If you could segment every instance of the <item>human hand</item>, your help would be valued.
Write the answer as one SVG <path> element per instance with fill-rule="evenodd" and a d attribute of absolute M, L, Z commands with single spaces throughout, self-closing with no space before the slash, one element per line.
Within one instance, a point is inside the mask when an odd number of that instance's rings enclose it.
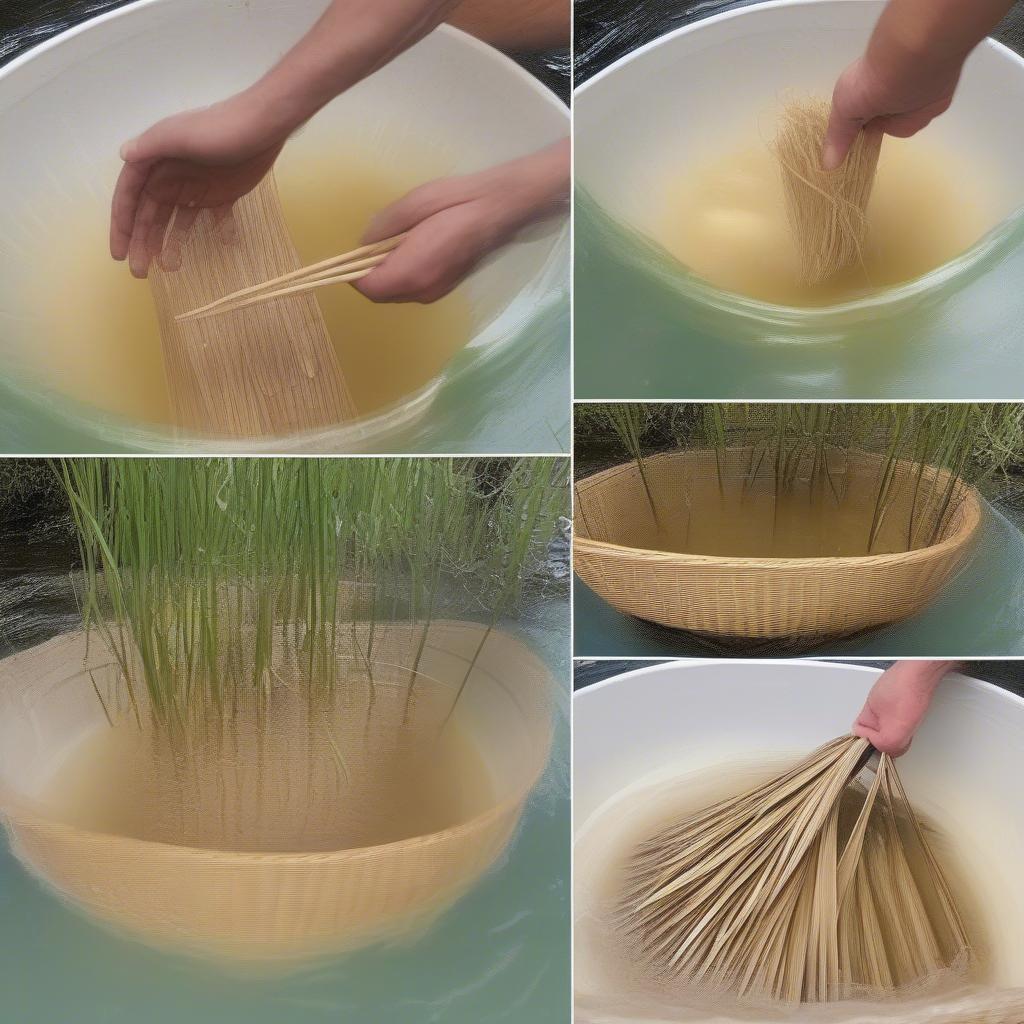
<path fill-rule="evenodd" d="M 437 180 L 416 189 L 375 217 L 362 240 L 368 243 L 408 231 L 402 243 L 371 273 L 353 285 L 366 296 L 376 302 L 434 302 L 451 292 L 486 256 L 511 240 L 527 224 L 558 214 L 564 207 L 569 195 L 569 144 L 566 140 L 532 155 L 474 174 Z"/>
<path fill-rule="evenodd" d="M 228 217 L 233 203 L 257 186 L 272 166 L 288 135 L 274 131 L 245 93 L 213 106 L 181 113 L 165 119 L 122 147 L 123 167 L 115 189 L 111 211 L 110 250 L 114 260 L 128 259 L 132 275 L 145 279 L 154 258 L 170 270 L 179 266 L 182 242 L 202 209 L 213 209 L 218 220 Z"/>
<path fill-rule="evenodd" d="M 870 54 L 853 62 L 841 75 L 834 89 L 831 114 L 824 142 L 822 165 L 826 171 L 840 167 L 860 131 L 868 127 L 893 136 L 905 138 L 913 136 L 950 107 L 961 73 L 961 63 L 946 66 L 915 63 L 904 69 L 877 67 Z"/>
<path fill-rule="evenodd" d="M 937 687 L 944 675 L 957 663 L 945 661 L 902 661 L 894 664 L 879 677 L 869 694 L 868 698 L 852 729 L 853 734 L 869 740 L 877 750 L 895 757 L 901 756 L 909 749 L 914 735 L 927 712 Z"/>

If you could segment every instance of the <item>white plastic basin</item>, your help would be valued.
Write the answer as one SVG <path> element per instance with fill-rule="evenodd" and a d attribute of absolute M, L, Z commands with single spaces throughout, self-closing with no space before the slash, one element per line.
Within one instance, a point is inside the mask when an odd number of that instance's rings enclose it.
<path fill-rule="evenodd" d="M 4 375 L 20 381 L 53 413 L 53 404 L 19 361 L 38 328 L 38 309 L 28 308 L 12 271 L 31 259 L 44 268 L 47 248 L 61 243 L 50 227 L 85 203 L 107 206 L 119 168 L 120 144 L 165 115 L 218 100 L 254 82 L 297 41 L 325 9 L 327 0 L 143 0 L 89 21 L 28 52 L 0 70 L 0 176 L 5 201 L 0 209 L 0 355 Z M 568 134 L 569 112 L 555 96 L 503 54 L 457 30 L 443 26 L 377 73 L 333 101 L 291 143 L 294 152 L 328 150 L 340 138 L 350 150 L 376 151 L 397 139 L 434 154 L 446 173 L 468 173 L 534 151 Z M 564 223 L 551 222 L 489 260 L 465 285 L 473 320 L 472 346 L 497 348 L 544 305 L 566 299 L 569 231 Z M 344 428 L 293 441 L 293 446 L 337 451 L 355 447 L 428 411 L 437 381 L 401 407 Z M 120 440 L 158 449 L 168 442 L 157 430 L 105 426 L 104 417 L 70 406 L 66 414 Z"/>
<path fill-rule="evenodd" d="M 617 676 L 582 690 L 574 696 L 574 829 L 578 842 L 597 821 L 615 821 L 615 805 L 627 811 L 651 784 L 736 763 L 748 765 L 807 753 L 824 742 L 848 731 L 880 670 L 856 665 L 815 662 L 693 660 L 667 663 Z M 1024 791 L 1020 784 L 1021 755 L 1024 750 L 1024 700 L 991 684 L 956 674 L 945 679 L 909 753 L 897 763 L 912 803 L 950 841 L 989 937 L 987 970 L 990 984 L 1005 988 L 1024 986 Z M 588 977 L 585 951 L 577 950 L 577 979 Z"/>
<path fill-rule="evenodd" d="M 862 52 L 884 4 L 878 0 L 772 0 L 694 22 L 638 48 L 583 84 L 574 95 L 576 182 L 618 221 L 656 239 L 660 208 L 652 199 L 665 185 L 665 167 L 679 167 L 721 151 L 714 143 L 750 135 L 753 126 L 765 133 L 766 120 L 787 93 L 830 96 L 838 74 Z M 1024 60 L 1001 44 L 988 38 L 969 57 L 952 108 L 925 131 L 934 150 L 966 155 L 986 189 L 987 231 L 1004 222 L 1024 205 L 1019 169 L 1024 158 L 1024 121 L 1015 113 L 1024 108 Z M 918 279 L 867 300 L 873 307 L 912 298 L 967 270 L 987 251 L 983 245 L 970 251 L 975 259 L 959 259 Z M 762 317 L 770 304 L 736 300 L 734 312 L 755 308 Z M 730 303 L 709 288 L 709 302 L 726 305 Z M 854 301 L 832 310 L 846 310 L 860 303 Z"/>

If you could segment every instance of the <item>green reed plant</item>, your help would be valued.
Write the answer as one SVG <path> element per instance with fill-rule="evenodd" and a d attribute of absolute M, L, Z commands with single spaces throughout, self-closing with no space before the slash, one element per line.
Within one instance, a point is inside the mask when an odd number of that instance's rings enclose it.
<path fill-rule="evenodd" d="M 812 501 L 829 493 L 836 502 L 842 499 L 843 480 L 835 471 L 850 453 L 866 452 L 878 457 L 874 503 L 865 541 L 865 551 L 871 552 L 896 501 L 905 499 L 906 464 L 913 466 L 911 508 L 905 539 L 907 549 L 934 544 L 966 493 L 964 484 L 982 487 L 1024 462 L 1024 412 L 1018 405 L 1002 403 L 701 403 L 624 405 L 597 403 L 589 406 L 586 418 L 577 421 L 577 453 L 587 459 L 590 448 L 624 448 L 638 465 L 656 451 L 698 446 L 714 451 L 720 488 L 724 488 L 723 469 L 725 451 L 743 450 L 746 459 L 740 499 L 756 484 L 763 487 L 766 481 L 775 496 L 801 486 Z"/>
<path fill-rule="evenodd" d="M 181 735 L 197 723 L 231 723 L 243 701 L 256 701 L 257 715 L 269 715 L 281 665 L 292 665 L 310 702 L 331 701 L 348 681 L 339 670 L 343 640 L 352 637 L 373 687 L 374 643 L 378 624 L 403 617 L 424 623 L 406 695 L 411 700 L 429 628 L 438 608 L 475 608 L 488 625 L 480 648 L 499 619 L 516 612 L 528 578 L 540 568 L 560 515 L 567 513 L 567 477 L 565 460 L 536 459 L 506 460 L 491 487 L 480 486 L 481 460 L 419 459 L 65 459 L 57 468 L 69 499 L 83 567 L 80 601 L 84 625 L 101 639 L 122 673 L 136 717 L 148 714 L 159 728 Z M 453 680 L 456 702 L 472 673 L 476 655 L 462 680 Z"/>

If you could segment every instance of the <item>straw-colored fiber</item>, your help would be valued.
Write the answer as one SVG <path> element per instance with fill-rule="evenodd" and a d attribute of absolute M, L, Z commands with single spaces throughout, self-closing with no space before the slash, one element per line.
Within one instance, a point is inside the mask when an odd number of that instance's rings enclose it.
<path fill-rule="evenodd" d="M 866 740 L 848 736 L 827 743 L 788 772 L 735 798 L 727 799 L 666 828 L 639 846 L 630 862 L 619 922 L 651 976 L 667 976 L 746 997 L 793 1003 L 826 1002 L 914 990 L 965 965 L 971 956 L 967 933 L 948 884 L 907 799 L 892 759 L 881 754 L 873 770 L 868 765 L 872 749 Z"/>
<path fill-rule="evenodd" d="M 852 266 L 862 264 L 868 225 L 867 209 L 875 177 L 881 146 L 881 133 L 874 130 L 860 131 L 842 166 L 828 172 L 822 168 L 822 150 L 831 107 L 825 101 L 809 99 L 789 102 L 782 112 L 774 148 L 780 164 L 787 212 L 799 255 L 801 277 L 807 285 L 826 281 Z"/>
<path fill-rule="evenodd" d="M 740 449 L 729 449 L 720 459 L 711 451 L 684 450 L 643 459 L 645 481 L 635 461 L 578 481 L 575 488 L 574 570 L 603 600 L 625 614 L 670 627 L 726 638 L 775 639 L 846 635 L 908 617 L 927 606 L 964 561 L 980 528 L 982 515 L 979 494 L 965 484 L 957 487 L 959 499 L 941 522 L 935 542 L 907 551 L 844 557 L 735 557 L 662 550 L 657 546 L 666 529 L 676 523 L 675 536 L 685 535 L 685 521 L 721 515 L 722 501 L 741 503 L 746 455 Z M 842 500 L 862 504 L 865 542 L 869 531 L 879 457 L 854 454 L 844 457 L 848 488 Z M 914 493 L 918 467 L 901 461 L 896 468 L 896 505 Z M 939 491 L 950 478 L 944 471 L 926 470 L 924 489 L 934 480 Z M 894 506 L 888 516 L 895 521 L 900 511 Z M 647 490 L 653 494 L 657 523 Z"/>
<path fill-rule="evenodd" d="M 219 299 L 225 295 L 299 269 L 302 265 L 287 228 L 272 174 L 234 206 L 232 220 L 218 222 L 210 211 L 202 211 L 183 245 L 179 269 L 153 268 L 150 278 L 160 326 L 169 391 L 177 425 L 194 433 L 234 438 L 277 436 L 324 427 L 357 416 L 319 305 L 313 293 L 292 295 L 208 319 L 195 318 L 176 321 L 176 316 Z"/>
<path fill-rule="evenodd" d="M 472 739 L 488 774 L 488 801 L 478 812 L 438 830 L 378 844 L 351 842 L 328 848 L 322 836 L 303 847 L 289 848 L 281 833 L 287 824 L 273 824 L 275 853 L 234 846 L 217 849 L 92 830 L 51 814 L 41 796 L 72 748 L 107 725 L 95 694 L 102 693 L 107 709 L 117 706 L 119 683 L 114 666 L 100 664 L 99 647 L 90 648 L 91 671 L 81 669 L 87 655 L 84 633 L 70 634 L 0 661 L 0 802 L 17 857 L 56 892 L 100 920 L 152 944 L 241 960 L 285 960 L 352 948 L 422 929 L 462 894 L 502 855 L 520 818 L 525 801 L 547 762 L 551 736 L 549 672 L 525 647 L 507 635 L 492 630 L 479 654 L 456 714 L 460 729 Z M 389 795 L 388 763 L 396 752 L 380 743 L 406 732 L 435 736 L 484 634 L 484 626 L 439 620 L 431 623 L 416 670 L 415 699 L 410 711 L 405 706 L 406 685 L 423 639 L 423 623 L 375 624 L 373 688 L 353 688 L 339 712 L 338 742 L 343 754 L 335 797 L 342 815 L 354 816 L 355 837 L 368 813 L 387 818 L 395 809 L 371 805 Z M 299 822 L 306 806 L 300 772 L 295 772 L 274 815 Z M 367 625 L 351 625 L 351 678 L 366 682 L 358 652 L 366 650 Z M 274 796 L 276 779 L 261 782 L 264 801 Z M 191 785 L 182 806 L 186 815 L 193 811 Z M 234 799 L 230 782 L 212 791 Z"/>

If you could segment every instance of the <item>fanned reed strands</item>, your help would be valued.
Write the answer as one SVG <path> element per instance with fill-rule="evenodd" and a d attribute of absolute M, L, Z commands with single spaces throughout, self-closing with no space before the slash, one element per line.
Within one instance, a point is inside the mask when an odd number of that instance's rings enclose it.
<path fill-rule="evenodd" d="M 964 963 L 970 955 L 969 939 L 947 882 L 908 801 L 891 758 L 880 754 L 872 779 L 861 781 L 872 752 L 867 740 L 843 736 L 821 747 L 786 773 L 742 795 L 721 802 L 663 830 L 638 848 L 630 863 L 619 923 L 653 976 L 676 978 L 745 996 L 789 1002 L 828 1002 L 868 994 L 882 994 L 925 983 L 932 977 Z"/>
<path fill-rule="evenodd" d="M 423 623 L 423 644 L 430 623 L 442 610 L 483 620 L 489 628 L 515 612 L 524 588 L 536 572 L 567 503 L 565 461 L 557 460 L 332 459 L 67 459 L 61 467 L 79 537 L 83 575 L 80 599 L 85 625 L 98 634 L 122 673 L 136 713 L 171 737 L 212 719 L 228 730 L 240 705 L 255 702 L 260 715 L 271 714 L 275 688 L 284 682 L 310 704 L 333 703 L 348 681 L 337 669 L 340 649 L 355 649 L 365 666 L 373 666 L 376 624 L 403 619 Z M 456 701 L 472 676 L 474 658 L 462 679 L 450 681 Z M 408 702 L 415 700 L 416 664 L 404 675 Z M 291 679 L 279 679 L 281 663 L 291 666 Z"/>
<path fill-rule="evenodd" d="M 860 132 L 843 164 L 835 170 L 827 171 L 822 168 L 822 149 L 830 112 L 829 104 L 816 98 L 789 102 L 782 111 L 774 148 L 780 164 L 787 212 L 799 255 L 801 277 L 807 285 L 823 282 L 852 266 L 863 264 L 863 252 L 868 226 L 866 212 L 875 177 L 881 146 L 881 133 L 872 129 Z"/>
<path fill-rule="evenodd" d="M 323 316 L 312 292 L 292 294 L 216 317 L 181 319 L 177 317 L 232 293 L 300 269 L 300 260 L 289 235 L 272 174 L 233 207 L 233 221 L 218 223 L 209 211 L 201 211 L 183 246 L 178 270 L 153 269 L 150 279 L 160 325 L 170 397 L 177 425 L 192 431 L 234 438 L 276 436 L 309 430 L 352 419 L 358 414 L 347 389 Z"/>

